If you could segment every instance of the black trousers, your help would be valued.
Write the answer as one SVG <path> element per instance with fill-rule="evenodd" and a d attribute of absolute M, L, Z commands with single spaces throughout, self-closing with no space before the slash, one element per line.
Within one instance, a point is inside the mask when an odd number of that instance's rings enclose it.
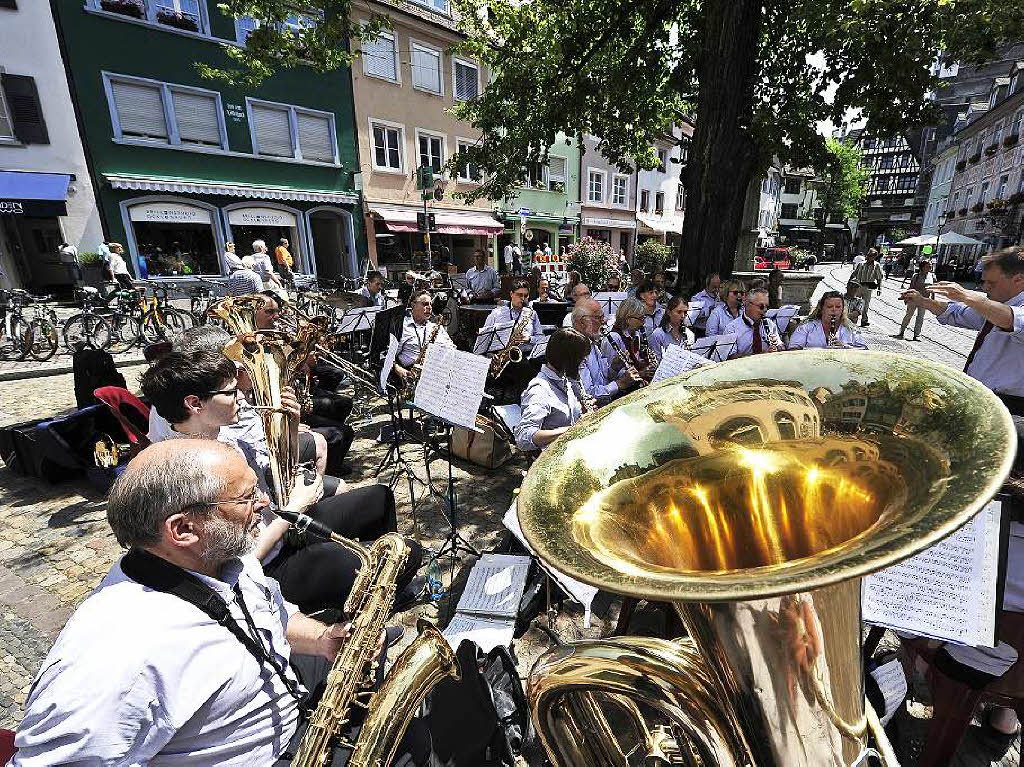
<path fill-rule="evenodd" d="M 350 591 L 360 564 L 357 556 L 339 544 L 307 536 L 305 540 L 288 539 L 276 558 L 265 566 L 265 572 L 279 582 L 283 596 L 305 613 L 341 608 Z M 344 537 L 365 542 L 397 530 L 397 519 L 393 492 L 387 485 L 372 485 L 347 491 L 339 495 L 325 497 L 309 509 L 309 515 Z M 399 591 L 407 585 L 422 564 L 422 548 L 415 541 L 408 541 L 412 550 L 396 583 Z M 337 480 L 327 477 L 325 487 L 337 487 Z"/>

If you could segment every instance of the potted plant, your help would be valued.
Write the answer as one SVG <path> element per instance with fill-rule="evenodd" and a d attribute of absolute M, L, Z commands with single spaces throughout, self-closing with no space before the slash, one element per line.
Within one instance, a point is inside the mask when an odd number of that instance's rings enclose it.
<path fill-rule="evenodd" d="M 966 159 L 961 161 L 957 162 L 955 167 L 957 172 L 961 172 L 966 169 L 967 163 Z"/>
<path fill-rule="evenodd" d="M 554 182 L 552 185 L 551 190 L 557 193 L 564 193 L 565 189 L 563 182 Z"/>
<path fill-rule="evenodd" d="M 984 209 L 984 203 L 979 202 L 972 206 L 971 206 L 970 210 L 975 213 L 981 213 Z"/>
<path fill-rule="evenodd" d="M 959 217 L 964 217 L 968 214 L 968 210 L 965 206 L 964 208 L 960 208 L 957 212 Z"/>
<path fill-rule="evenodd" d="M 986 204 L 987 209 L 995 211 L 1005 209 L 1007 206 L 1007 201 L 1005 200 L 996 198 L 990 201 Z"/>
<path fill-rule="evenodd" d="M 672 257 L 672 247 L 654 239 L 649 239 L 637 246 L 635 251 L 633 264 L 635 268 L 639 268 L 648 273 L 653 273 L 663 270 Z"/>
<path fill-rule="evenodd" d="M 973 165 L 979 161 L 981 157 L 981 153 L 980 151 L 968 157 L 968 162 Z"/>
<path fill-rule="evenodd" d="M 157 13 L 156 19 L 158 23 L 178 29 L 195 32 L 199 32 L 199 26 L 195 19 L 190 16 L 177 12 L 161 11 Z"/>
<path fill-rule="evenodd" d="M 145 10 L 141 2 L 134 0 L 101 0 L 100 7 L 104 10 L 138 19 L 142 19 L 145 14 Z"/>
<path fill-rule="evenodd" d="M 78 261 L 82 269 L 82 279 L 85 284 L 92 287 L 101 288 L 104 282 L 103 275 L 105 264 L 103 257 L 97 252 L 84 252 L 79 254 Z"/>
<path fill-rule="evenodd" d="M 1007 135 L 1003 139 L 1003 146 L 1008 148 L 1014 146 L 1018 143 L 1019 139 L 1019 134 L 1015 133 Z"/>
<path fill-rule="evenodd" d="M 611 275 L 618 272 L 618 258 L 613 252 L 610 244 L 590 237 L 585 237 L 570 246 L 565 251 L 566 268 L 579 273 L 583 282 L 591 286 L 604 286 Z"/>
<path fill-rule="evenodd" d="M 998 141 L 986 147 L 984 151 L 986 156 L 990 156 L 994 154 L 998 150 L 999 146 Z"/>

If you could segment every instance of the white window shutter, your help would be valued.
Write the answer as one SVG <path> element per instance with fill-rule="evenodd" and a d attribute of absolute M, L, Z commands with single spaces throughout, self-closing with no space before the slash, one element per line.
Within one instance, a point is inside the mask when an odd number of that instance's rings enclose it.
<path fill-rule="evenodd" d="M 168 132 L 164 112 L 160 86 L 124 81 L 112 81 L 111 85 L 122 134 L 130 136 L 168 139 Z"/>
<path fill-rule="evenodd" d="M 294 157 L 294 151 L 292 144 L 289 117 L 289 110 L 257 104 L 253 104 L 251 111 L 255 135 L 259 154 L 277 156 Z"/>
<path fill-rule="evenodd" d="M 413 86 L 435 93 L 441 93 L 441 58 L 438 52 L 423 48 L 415 45 L 412 51 Z"/>
<path fill-rule="evenodd" d="M 328 115 L 297 111 L 298 134 L 300 151 L 304 159 L 334 162 L 334 153 L 332 137 L 332 122 Z"/>
<path fill-rule="evenodd" d="M 178 130 L 182 143 L 191 143 L 216 146 L 221 146 L 222 142 L 219 124 L 218 106 L 216 97 L 212 95 L 181 91 L 172 91 L 173 108 Z"/>
<path fill-rule="evenodd" d="M 552 182 L 565 182 L 565 174 L 566 162 L 565 158 L 553 156 L 549 156 L 548 160 L 549 174 L 549 180 Z"/>
<path fill-rule="evenodd" d="M 397 79 L 396 55 L 393 36 L 383 34 L 371 39 L 364 39 L 361 45 L 365 70 L 367 74 L 385 78 L 393 81 Z"/>
<path fill-rule="evenodd" d="M 454 73 L 455 71 L 455 82 L 454 87 L 456 100 L 461 101 L 465 101 L 473 99 L 478 96 L 478 70 L 475 66 L 461 63 L 462 62 L 455 62 Z"/>

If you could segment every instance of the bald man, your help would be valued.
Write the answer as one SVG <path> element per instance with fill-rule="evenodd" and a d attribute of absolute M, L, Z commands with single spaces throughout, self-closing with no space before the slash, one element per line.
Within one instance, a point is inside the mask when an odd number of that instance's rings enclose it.
<path fill-rule="evenodd" d="M 261 512 L 269 505 L 252 470 L 236 450 L 212 440 L 177 439 L 150 446 L 132 460 L 111 489 L 107 518 L 118 541 L 129 549 L 70 619 L 47 657 L 29 695 L 12 765 L 103 764 L 273 765 L 286 750 L 294 750 L 303 731 L 300 702 L 326 670 L 351 630 L 351 624 L 326 625 L 303 614 L 283 599 L 275 581 L 265 576 L 252 554 L 262 525 Z M 413 763 L 425 763 L 430 738 L 415 721 L 399 751 L 413 752 Z M 219 621 L 182 592 L 182 582 L 228 614 Z M 309 503 L 320 491 L 319 482 L 300 483 L 293 493 L 296 503 Z"/>

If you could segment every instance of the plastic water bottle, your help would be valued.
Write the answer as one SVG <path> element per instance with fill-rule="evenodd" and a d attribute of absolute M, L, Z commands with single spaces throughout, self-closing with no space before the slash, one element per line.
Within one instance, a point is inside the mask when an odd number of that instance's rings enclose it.
<path fill-rule="evenodd" d="M 427 581 L 426 588 L 429 599 L 436 602 L 445 596 L 447 590 L 444 585 L 440 564 L 437 558 L 432 558 L 428 564 L 427 573 L 426 577 Z"/>

